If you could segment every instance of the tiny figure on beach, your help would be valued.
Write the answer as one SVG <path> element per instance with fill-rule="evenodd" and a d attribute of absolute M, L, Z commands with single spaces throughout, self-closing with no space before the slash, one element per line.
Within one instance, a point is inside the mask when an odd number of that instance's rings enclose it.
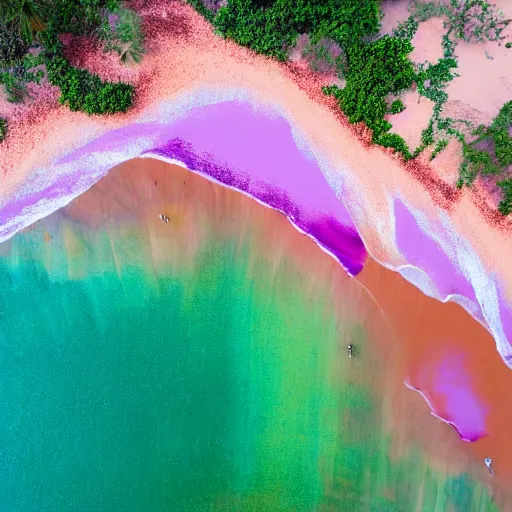
<path fill-rule="evenodd" d="M 488 469 L 491 476 L 493 475 L 492 463 L 492 459 L 489 457 L 488 457 L 484 459 L 484 462 Z"/>
<path fill-rule="evenodd" d="M 160 213 L 159 216 L 159 217 L 163 222 L 168 223 L 169 223 L 170 220 L 168 216 L 167 217 L 164 213 Z"/>
<path fill-rule="evenodd" d="M 347 349 L 348 357 L 351 358 L 353 357 L 354 353 L 354 348 L 352 344 L 348 344 L 350 345 L 347 345 Z"/>

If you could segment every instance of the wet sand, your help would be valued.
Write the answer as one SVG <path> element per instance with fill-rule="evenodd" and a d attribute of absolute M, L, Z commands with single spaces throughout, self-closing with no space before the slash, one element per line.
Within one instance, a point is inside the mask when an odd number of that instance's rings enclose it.
<path fill-rule="evenodd" d="M 108 176 L 58 214 L 87 225 L 116 230 L 122 225 L 129 229 L 129 219 L 141 219 L 147 224 L 148 244 L 155 268 L 162 268 L 169 257 L 179 255 L 183 265 L 192 265 L 201 235 L 188 229 L 204 216 L 212 219 L 220 236 L 232 236 L 241 230 L 251 230 L 257 239 L 256 252 L 262 254 L 252 263 L 278 266 L 287 258 L 309 278 L 304 284 L 311 294 L 324 293 L 334 309 L 364 318 L 363 324 L 371 331 L 372 346 L 357 347 L 372 354 L 353 376 L 356 381 L 366 382 L 383 402 L 383 416 L 393 440 L 393 451 L 397 459 L 418 445 L 436 470 L 456 474 L 466 470 L 494 488 L 496 500 L 506 505 L 505 490 L 512 481 L 512 447 L 508 441 L 508 432 L 512 419 L 512 398 L 502 391 L 512 387 L 512 374 L 502 361 L 488 332 L 460 307 L 452 303 L 444 304 L 427 297 L 396 273 L 389 271 L 370 258 L 358 278 L 350 279 L 334 259 L 322 252 L 312 240 L 296 231 L 282 214 L 260 205 L 239 193 L 212 183 L 180 167 L 149 159 L 135 159 L 115 168 Z M 405 386 L 404 381 L 429 385 L 431 381 L 422 379 L 422 369 L 453 353 L 464 355 L 464 369 L 470 377 L 470 391 L 488 410 L 485 422 L 486 437 L 474 443 L 464 443 L 450 426 L 431 415 L 428 406 L 420 395 Z M 449 416 L 450 412 L 442 398 L 434 394 L 434 404 L 439 414 Z M 487 456 L 492 456 L 495 475 L 491 480 L 482 461 Z M 186 230 L 187 245 L 178 245 L 171 233 Z M 158 219 L 160 212 L 169 217 L 169 224 Z M 125 255 L 117 254 L 121 266 Z M 454 383 L 464 389 L 465 382 Z"/>

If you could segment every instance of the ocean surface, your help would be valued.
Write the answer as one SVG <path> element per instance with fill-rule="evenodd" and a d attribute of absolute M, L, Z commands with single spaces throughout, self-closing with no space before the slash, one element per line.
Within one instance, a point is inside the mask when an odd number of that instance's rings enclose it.
<path fill-rule="evenodd" d="M 452 473 L 433 469 L 419 446 L 410 445 L 401 456 L 394 454 L 384 398 L 378 387 L 383 362 L 378 352 L 386 333 L 375 328 L 378 310 L 361 287 L 347 276 L 345 288 L 330 289 L 331 275 L 322 274 L 323 264 L 301 264 L 287 239 L 297 240 L 305 253 L 316 251 L 319 261 L 332 260 L 276 213 L 244 198 L 233 207 L 233 193 L 196 176 L 194 194 L 179 196 L 182 176 L 142 176 L 132 190 L 168 187 L 174 195 L 163 193 L 158 205 L 149 205 L 115 189 L 122 176 L 114 172 L 68 206 L 3 244 L 0 272 L 0 510 L 8 512 L 281 511 L 495 511 L 488 489 L 467 472 Z M 159 221 L 156 208 L 163 208 L 171 218 L 168 226 Z M 356 357 L 348 359 L 347 343 L 356 346 Z"/>

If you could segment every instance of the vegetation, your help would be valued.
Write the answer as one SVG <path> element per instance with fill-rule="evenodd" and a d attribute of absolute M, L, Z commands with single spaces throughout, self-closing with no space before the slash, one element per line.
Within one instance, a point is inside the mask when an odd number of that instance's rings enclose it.
<path fill-rule="evenodd" d="M 344 50 L 365 37 L 375 36 L 379 30 L 380 22 L 379 0 L 230 0 L 226 6 L 220 8 L 214 19 L 214 24 L 220 34 L 254 50 L 259 53 L 275 57 L 280 60 L 286 60 L 286 49 L 293 45 L 298 35 L 309 34 L 314 44 L 323 38 L 329 38 L 336 42 Z"/>
<path fill-rule="evenodd" d="M 65 59 L 59 34 L 88 35 L 103 35 L 109 49 L 118 51 L 122 61 L 139 60 L 143 52 L 139 20 L 135 12 L 120 7 L 118 0 L 81 0 L 77 2 L 70 0 L 0 0 L 0 81 L 6 92 L 8 101 L 20 102 L 29 97 L 27 86 L 30 82 L 38 83 L 46 75 L 49 82 L 60 89 L 60 102 L 69 106 L 70 110 L 78 110 L 91 114 L 110 114 L 126 111 L 132 104 L 134 89 L 129 84 L 104 82 L 98 76 L 74 67 Z M 107 34 L 105 31 L 105 20 L 117 15 L 117 21 Z"/>
<path fill-rule="evenodd" d="M 385 35 L 376 41 L 366 44 L 355 44 L 350 47 L 347 53 L 348 60 L 347 81 L 345 88 L 341 89 L 335 86 L 323 90 L 328 94 L 334 95 L 351 123 L 364 122 L 373 132 L 373 141 L 387 147 L 393 147 L 407 158 L 411 157 L 404 141 L 397 135 L 386 134 L 391 127 L 390 123 L 384 119 L 387 109 L 386 97 L 390 93 L 395 94 L 410 87 L 415 77 L 414 69 L 408 57 L 413 48 L 409 40 Z"/>
<path fill-rule="evenodd" d="M 498 210 L 504 215 L 509 215 L 512 211 L 512 179 L 510 178 L 497 182 L 497 186 L 501 188 L 503 193 L 503 199 L 499 202 Z"/>
<path fill-rule="evenodd" d="M 512 101 L 508 101 L 500 110 L 497 116 L 488 127 L 482 125 L 472 132 L 476 138 L 471 143 L 463 142 L 463 161 L 460 172 L 460 178 L 457 185 L 460 189 L 463 185 L 470 186 L 479 174 L 484 175 L 500 175 L 512 164 L 512 139 L 510 132 L 512 125 Z M 507 183 L 511 180 L 505 180 L 498 183 L 506 195 L 512 194 L 511 185 Z M 500 211 L 508 211 L 506 206 L 501 205 Z M 510 202 L 510 197 L 504 200 Z"/>
<path fill-rule="evenodd" d="M 393 114 L 397 114 L 405 110 L 406 107 L 400 99 L 399 99 L 392 102 L 390 108 L 390 113 Z"/>
<path fill-rule="evenodd" d="M 136 12 L 127 8 L 120 8 L 116 7 L 111 11 L 107 11 L 107 13 L 103 18 L 102 23 L 98 31 L 98 37 L 105 42 L 104 48 L 105 52 L 114 51 L 118 53 L 122 62 L 128 62 L 132 61 L 136 63 L 140 62 L 144 53 L 140 18 Z"/>
<path fill-rule="evenodd" d="M 496 41 L 504 38 L 502 33 L 512 20 L 505 19 L 502 12 L 496 9 L 495 5 L 485 0 L 451 0 L 447 3 L 438 0 L 427 2 L 419 0 L 414 0 L 409 8 L 414 19 L 419 22 L 423 22 L 433 17 L 441 17 L 445 19 L 444 26 L 447 30 L 447 35 L 452 35 L 457 39 L 461 39 L 469 42 Z"/>
<path fill-rule="evenodd" d="M 508 26 L 512 20 L 504 18 L 502 13 L 496 9 L 494 5 L 485 0 L 450 0 L 450 5 L 446 12 L 447 18 L 445 22 L 445 28 L 448 28 L 448 34 L 453 33 L 455 37 L 469 42 L 496 41 L 503 39 L 502 32 Z"/>
<path fill-rule="evenodd" d="M 334 40 L 327 38 L 323 38 L 313 44 L 310 40 L 306 45 L 302 52 L 303 57 L 308 61 L 312 69 L 321 73 L 336 71 L 343 76 L 346 70 L 346 58 L 340 47 Z"/>
<path fill-rule="evenodd" d="M 8 125 L 7 119 L 3 118 L 5 117 L 0 117 L 0 142 L 2 142 L 5 138 L 7 133 Z"/>

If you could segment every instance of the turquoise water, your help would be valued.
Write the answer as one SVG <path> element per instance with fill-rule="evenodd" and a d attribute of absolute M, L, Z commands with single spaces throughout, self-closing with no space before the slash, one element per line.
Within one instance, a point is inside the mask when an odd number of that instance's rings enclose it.
<path fill-rule="evenodd" d="M 301 287 L 302 275 L 287 258 L 275 270 L 262 258 L 249 265 L 253 241 L 247 232 L 235 240 L 206 236 L 193 262 L 173 262 L 159 275 L 145 260 L 146 249 L 133 229 L 113 240 L 104 235 L 70 227 L 55 230 L 50 244 L 44 242 L 42 229 L 18 236 L 0 266 L 0 478 L 0 510 L 12 512 L 97 511 L 321 511 L 328 510 L 401 511 L 470 510 L 493 510 L 488 494 L 466 475 L 455 478 L 434 474 L 415 450 L 403 461 L 390 460 L 388 433 L 381 431 L 380 407 L 369 389 L 351 383 L 345 348 L 347 340 L 367 343 L 365 328 L 355 319 L 335 317 L 323 296 L 306 294 Z M 75 255 L 66 252 L 64 240 L 74 228 Z M 111 246 L 115 245 L 122 258 L 112 258 Z M 421 484 L 426 490 L 420 500 L 418 490 Z"/>

